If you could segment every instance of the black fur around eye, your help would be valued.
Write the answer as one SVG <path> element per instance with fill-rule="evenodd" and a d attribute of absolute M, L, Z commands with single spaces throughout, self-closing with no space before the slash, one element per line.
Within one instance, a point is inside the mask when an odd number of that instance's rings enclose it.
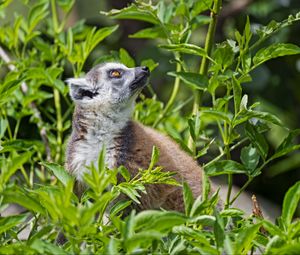
<path fill-rule="evenodd" d="M 98 95 L 98 92 L 93 92 L 88 90 L 80 89 L 79 90 L 77 96 L 76 94 L 76 99 L 81 99 L 85 97 L 89 97 L 91 99 L 97 95 Z"/>

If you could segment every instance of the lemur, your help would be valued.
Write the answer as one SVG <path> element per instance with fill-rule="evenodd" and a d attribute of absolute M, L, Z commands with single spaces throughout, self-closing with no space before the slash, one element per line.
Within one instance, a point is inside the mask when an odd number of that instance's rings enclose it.
<path fill-rule="evenodd" d="M 136 175 L 139 169 L 147 169 L 150 163 L 153 145 L 159 149 L 160 155 L 157 165 L 162 166 L 165 171 L 176 171 L 175 179 L 181 184 L 183 180 L 188 183 L 195 197 L 200 195 L 202 187 L 202 169 L 193 158 L 183 151 L 179 147 L 173 140 L 157 131 L 132 120 L 132 114 L 137 96 L 147 84 L 150 74 L 148 67 L 141 67 L 129 68 L 119 63 L 104 63 L 94 67 L 82 78 L 72 78 L 67 81 L 70 89 L 70 95 L 75 103 L 75 109 L 73 117 L 72 132 L 67 148 L 66 157 L 66 169 L 77 178 L 78 184 L 83 183 L 83 174 L 93 162 L 96 167 L 99 154 L 104 145 L 106 149 L 106 164 L 111 169 L 122 165 L 126 167 L 132 176 Z M 147 194 L 142 194 L 139 205 L 135 205 L 137 210 L 162 208 L 170 210 L 184 211 L 182 187 L 163 184 L 146 185 Z"/>

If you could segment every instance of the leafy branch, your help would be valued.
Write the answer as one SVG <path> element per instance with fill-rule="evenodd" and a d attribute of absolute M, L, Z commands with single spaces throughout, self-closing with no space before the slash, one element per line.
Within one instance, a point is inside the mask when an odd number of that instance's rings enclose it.
<path fill-rule="evenodd" d="M 47 135 L 47 132 L 45 127 L 45 123 L 44 123 L 40 112 L 37 106 L 34 102 L 30 102 L 30 108 L 33 110 L 33 114 L 37 122 L 37 124 L 40 134 L 41 137 L 45 147 L 47 159 L 48 161 L 52 161 L 51 152 Z M 17 71 L 15 65 L 13 65 L 11 59 L 1 46 L 0 47 L 0 56 L 3 61 L 7 64 L 9 69 L 12 71 Z M 28 86 L 25 82 L 21 82 L 21 90 L 23 94 L 26 94 L 28 90 Z"/>

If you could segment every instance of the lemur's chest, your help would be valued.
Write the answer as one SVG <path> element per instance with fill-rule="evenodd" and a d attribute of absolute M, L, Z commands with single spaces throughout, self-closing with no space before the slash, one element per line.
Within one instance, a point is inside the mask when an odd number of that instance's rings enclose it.
<path fill-rule="evenodd" d="M 102 149 L 105 148 L 106 150 L 106 159 L 105 157 L 106 164 L 109 168 L 113 168 L 116 166 L 116 162 L 119 152 L 116 145 L 116 139 L 119 135 L 121 127 L 119 128 L 108 126 L 105 128 L 101 128 L 89 129 L 84 138 L 79 140 L 74 143 L 74 147 L 72 150 L 72 171 L 78 180 L 82 180 L 84 173 L 88 171 L 87 168 L 92 164 L 97 167 L 99 155 Z"/>

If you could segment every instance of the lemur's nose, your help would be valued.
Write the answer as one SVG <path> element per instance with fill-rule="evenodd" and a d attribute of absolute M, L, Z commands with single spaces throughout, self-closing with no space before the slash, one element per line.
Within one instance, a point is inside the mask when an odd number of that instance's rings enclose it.
<path fill-rule="evenodd" d="M 150 71 L 148 67 L 146 66 L 142 66 L 144 67 L 141 67 L 144 72 L 149 73 Z"/>

